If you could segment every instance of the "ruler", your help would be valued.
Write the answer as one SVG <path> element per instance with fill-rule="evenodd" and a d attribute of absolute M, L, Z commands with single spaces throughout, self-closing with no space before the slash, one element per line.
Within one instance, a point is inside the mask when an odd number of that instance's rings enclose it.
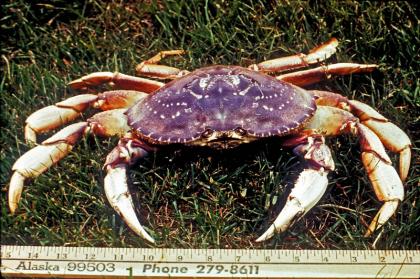
<path fill-rule="evenodd" d="M 226 249 L 177 249 L 155 248 L 113 248 L 79 247 L 14 246 L 1 245 L 1 277 L 57 277 L 80 278 L 110 277 L 129 278 L 154 277 L 186 277 L 272 278 L 420 278 L 420 251 L 416 250 L 266 250 Z"/>

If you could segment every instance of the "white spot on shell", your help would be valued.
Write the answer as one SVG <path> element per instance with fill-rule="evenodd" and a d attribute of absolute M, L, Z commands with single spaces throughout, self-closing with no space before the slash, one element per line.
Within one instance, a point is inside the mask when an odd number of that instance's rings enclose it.
<path fill-rule="evenodd" d="M 233 75 L 229 76 L 230 78 L 230 82 L 235 85 L 239 85 L 240 83 L 240 77 L 239 79 L 238 75 Z"/>
<path fill-rule="evenodd" d="M 202 99 L 203 97 L 204 96 L 195 93 L 191 91 L 188 92 L 197 99 Z"/>
<path fill-rule="evenodd" d="M 247 94 L 251 87 L 248 87 L 243 90 L 239 92 L 239 95 L 244 96 Z"/>
<path fill-rule="evenodd" d="M 205 89 L 207 87 L 208 83 L 208 78 L 202 78 L 201 80 L 200 78 L 199 84 L 200 88 Z"/>

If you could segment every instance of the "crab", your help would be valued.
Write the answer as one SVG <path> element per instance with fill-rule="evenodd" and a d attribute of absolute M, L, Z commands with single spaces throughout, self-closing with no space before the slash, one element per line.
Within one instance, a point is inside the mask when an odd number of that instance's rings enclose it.
<path fill-rule="evenodd" d="M 305 166 L 298 176 L 283 208 L 274 221 L 256 241 L 260 242 L 269 239 L 276 233 L 283 232 L 316 205 L 326 191 L 328 183 L 327 174 L 335 169 L 332 153 L 325 141 L 326 137 L 348 134 L 358 137 L 361 150 L 361 158 L 377 198 L 384 203 L 367 228 L 365 236 L 369 236 L 391 217 L 404 197 L 403 182 L 408 174 L 411 157 L 410 139 L 402 130 L 368 105 L 332 92 L 302 89 L 302 87 L 328 79 L 333 75 L 346 75 L 356 73 L 370 73 L 378 67 L 374 64 L 340 63 L 320 66 L 304 70 L 291 71 L 322 62 L 336 52 L 338 41 L 334 38 L 307 52 L 265 61 L 248 67 L 216 65 L 198 69 L 192 72 L 158 64 L 163 57 L 184 54 L 183 50 L 163 51 L 136 66 L 137 73 L 150 78 L 135 77 L 119 73 L 103 72 L 92 73 L 69 83 L 70 87 L 77 90 L 90 90 L 98 85 L 111 84 L 114 90 L 96 94 L 89 93 L 78 95 L 41 109 L 30 115 L 26 120 L 25 137 L 28 141 L 36 142 L 37 133 L 45 133 L 74 120 L 90 106 L 103 110 L 85 121 L 72 124 L 64 128 L 28 151 L 15 162 L 8 192 L 8 202 L 11 213 L 16 211 L 25 181 L 38 176 L 68 154 L 72 148 L 84 135 L 91 134 L 108 137 L 113 136 L 121 137 L 117 146 L 108 154 L 104 166 L 106 173 L 104 188 L 109 203 L 135 233 L 152 244 L 154 240 L 140 223 L 136 215 L 127 180 L 128 169 L 139 159 L 168 145 L 202 146 L 219 149 L 233 148 L 239 145 L 268 137 L 276 138 L 301 158 Z M 399 174 L 394 168 L 385 148 L 399 155 Z M 171 80 L 166 84 L 155 79 Z"/>

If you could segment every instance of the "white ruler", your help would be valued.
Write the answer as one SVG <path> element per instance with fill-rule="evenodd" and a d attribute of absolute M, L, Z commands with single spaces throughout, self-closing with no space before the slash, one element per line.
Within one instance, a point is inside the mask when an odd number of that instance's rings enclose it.
<path fill-rule="evenodd" d="M 177 249 L 155 248 L 116 248 L 15 246 L 1 245 L 1 272 L 3 277 L 17 277 L 21 276 L 32 277 L 59 277 L 78 278 L 113 277 L 128 278 L 151 277 L 185 277 L 276 278 L 420 278 L 420 251 L 416 250 L 261 250 L 229 249 Z"/>

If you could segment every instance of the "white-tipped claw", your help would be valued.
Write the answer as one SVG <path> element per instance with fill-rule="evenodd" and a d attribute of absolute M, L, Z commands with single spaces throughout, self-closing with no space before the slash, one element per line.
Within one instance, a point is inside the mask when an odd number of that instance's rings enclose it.
<path fill-rule="evenodd" d="M 389 220 L 389 219 L 395 212 L 398 206 L 400 201 L 398 200 L 391 200 L 393 201 L 388 201 L 384 203 L 372 221 L 367 230 L 364 236 L 369 237 L 372 233 L 378 229 Z"/>
<path fill-rule="evenodd" d="M 399 169 L 400 177 L 402 182 L 404 182 L 406 179 L 408 175 L 410 166 L 411 158 L 411 148 L 408 146 L 400 152 Z"/>
<path fill-rule="evenodd" d="M 123 219 L 130 228 L 137 234 L 142 237 L 149 242 L 154 243 L 154 239 L 148 234 L 142 226 L 137 218 L 134 208 L 133 202 L 131 196 L 129 192 L 127 181 L 126 168 L 122 166 L 118 166 L 114 168 L 108 166 L 108 168 L 104 183 L 104 187 L 107 198 L 111 205 L 114 209 Z"/>
<path fill-rule="evenodd" d="M 10 183 L 8 194 L 8 203 L 10 210 L 13 215 L 15 211 L 16 211 L 18 203 L 20 199 L 24 184 L 25 179 L 27 179 L 23 175 L 16 171 L 15 171 L 12 176 Z"/>
<path fill-rule="evenodd" d="M 328 184 L 327 173 L 321 169 L 319 170 L 309 169 L 305 169 L 300 175 L 295 185 L 290 194 L 284 207 L 272 225 L 268 229 L 268 230 L 257 239 L 256 242 L 261 242 L 269 239 L 277 232 L 283 232 L 298 218 L 302 216 L 310 210 L 321 198 L 325 192 Z"/>

